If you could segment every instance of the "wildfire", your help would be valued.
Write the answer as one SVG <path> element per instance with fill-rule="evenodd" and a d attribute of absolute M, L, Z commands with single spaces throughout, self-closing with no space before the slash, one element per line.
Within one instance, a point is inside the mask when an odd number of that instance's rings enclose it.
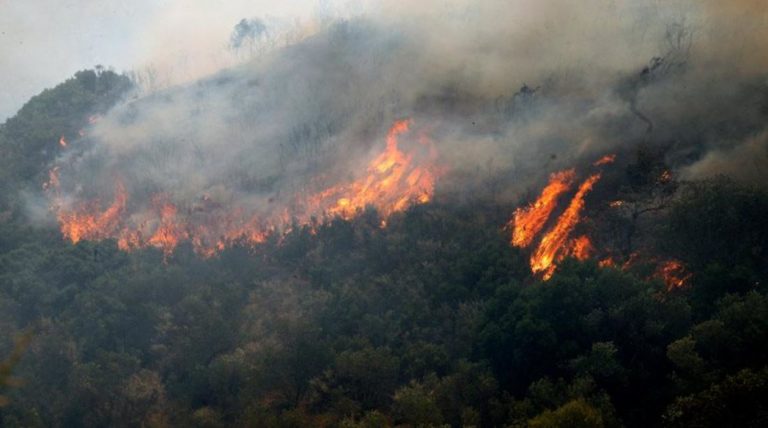
<path fill-rule="evenodd" d="M 581 221 L 586 196 L 601 178 L 600 172 L 591 175 L 581 183 L 566 209 L 560 214 L 555 223 L 539 240 L 530 257 L 531 272 L 541 275 L 544 281 L 550 279 L 556 268 L 556 263 L 566 257 L 571 257 L 581 260 L 600 255 L 598 265 L 602 268 L 616 267 L 626 271 L 636 264 L 641 258 L 638 252 L 632 252 L 623 262 L 615 260 L 613 256 L 598 253 L 588 236 L 584 235 L 573 238 L 569 237 Z M 557 202 L 561 195 L 569 191 L 575 176 L 575 169 L 552 173 L 549 182 L 535 201 L 527 207 L 517 209 L 507 226 L 513 226 L 512 245 L 519 247 L 529 247 L 538 237 L 539 233 L 543 230 L 557 206 Z M 652 276 L 661 278 L 670 290 L 686 285 L 692 276 L 679 261 L 673 259 L 661 262 L 656 257 L 641 257 L 645 261 L 658 265 Z M 608 155 L 591 164 L 596 167 L 615 162 L 616 155 Z M 607 203 L 610 208 L 621 208 L 626 202 L 621 200 L 614 200 Z M 659 178 L 660 182 L 671 180 L 672 173 L 665 169 Z"/>
<path fill-rule="evenodd" d="M 92 202 L 72 211 L 62 210 L 58 211 L 58 218 L 63 236 L 74 243 L 84 239 L 89 240 L 101 240 L 112 236 L 117 230 L 121 215 L 125 209 L 127 199 L 127 195 L 124 187 L 122 183 L 118 181 L 115 187 L 115 195 L 114 200 L 110 206 L 104 211 L 100 211 L 97 202 Z"/>
<path fill-rule="evenodd" d="M 615 263 L 612 257 L 609 256 L 602 259 L 598 261 L 598 266 L 602 268 L 613 267 L 615 266 Z"/>
<path fill-rule="evenodd" d="M 591 257 L 596 251 L 590 239 L 584 235 L 574 238 L 569 237 L 581 220 L 581 213 L 584 207 L 584 199 L 601 177 L 601 173 L 595 173 L 587 178 L 579 187 L 566 209 L 560 215 L 553 226 L 542 236 L 530 257 L 531 270 L 535 274 L 541 274 L 544 280 L 549 279 L 555 270 L 557 261 L 569 256 L 581 260 Z M 576 174 L 574 168 L 552 174 L 548 183 L 536 200 L 527 207 L 517 209 L 508 225 L 513 226 L 512 245 L 519 247 L 528 247 L 536 240 L 556 208 L 559 197 L 571 189 Z M 614 162 L 617 155 L 609 154 L 593 163 L 593 166 L 602 166 Z M 601 262 L 601 266 L 606 266 L 613 261 L 608 259 Z"/>
<path fill-rule="evenodd" d="M 590 240 L 587 236 L 583 235 L 572 240 L 568 246 L 568 255 L 575 258 L 580 260 L 584 260 L 590 257 L 594 252 L 594 248 Z"/>
<path fill-rule="evenodd" d="M 155 194 L 148 205 L 135 202 L 129 207 L 127 189 L 119 180 L 115 186 L 113 201 L 105 210 L 97 200 L 67 204 L 60 195 L 59 167 L 49 170 L 49 180 L 42 185 L 51 199 L 51 208 L 56 214 L 63 237 L 74 243 L 84 240 L 116 239 L 119 249 L 127 251 L 149 247 L 159 248 L 167 258 L 184 240 L 190 242 L 197 253 L 203 256 L 211 256 L 237 242 L 264 243 L 269 235 L 276 232 L 289 233 L 293 223 L 314 228 L 314 219 L 335 216 L 350 220 L 369 206 L 376 208 L 382 218 L 382 228 L 388 217 L 413 205 L 429 202 L 433 196 L 436 170 L 431 164 L 437 156 L 431 143 L 422 139 L 421 143 L 429 148 L 427 155 L 418 150 L 404 151 L 399 148 L 398 137 L 408 132 L 412 122 L 408 120 L 396 121 L 387 134 L 385 150 L 371 161 L 359 179 L 335 185 L 304 198 L 297 196 L 290 210 L 286 208 L 269 212 L 260 212 L 240 206 L 231 206 L 211 201 L 207 194 L 191 206 L 178 204 L 169 194 Z"/>
<path fill-rule="evenodd" d="M 557 200 L 562 194 L 570 189 L 575 176 L 575 169 L 565 170 L 551 174 L 549 183 L 543 190 L 539 198 L 527 207 L 517 209 L 510 224 L 513 224 L 513 233 L 511 242 L 514 246 L 521 247 L 527 247 L 532 243 L 536 235 L 541 231 L 550 215 L 557 205 Z"/>
<path fill-rule="evenodd" d="M 669 290 L 682 287 L 689 281 L 692 276 L 692 274 L 686 271 L 686 270 L 682 263 L 675 259 L 671 260 L 668 260 L 664 262 L 657 268 L 656 275 L 663 279 Z"/>
<path fill-rule="evenodd" d="M 58 142 L 59 144 L 62 148 L 66 148 L 68 146 L 68 142 L 66 140 L 64 136 L 61 136 Z"/>
<path fill-rule="evenodd" d="M 162 249 L 165 256 L 170 255 L 181 240 L 189 239 L 189 235 L 181 219 L 177 218 L 178 208 L 172 203 L 167 201 L 161 196 L 156 196 L 154 205 L 158 207 L 159 223 L 153 235 L 148 239 L 147 243 L 152 246 Z"/>
<path fill-rule="evenodd" d="M 584 199 L 587 193 L 591 191 L 595 183 L 600 179 L 601 175 L 599 173 L 591 176 L 583 182 L 567 208 L 558 219 L 554 227 L 544 235 L 538 247 L 531 256 L 531 268 L 534 273 L 542 273 L 545 280 L 550 278 L 555 268 L 554 262 L 559 258 L 564 257 L 567 253 L 565 245 L 571 232 L 579 222 L 581 213 L 584 207 Z"/>
<path fill-rule="evenodd" d="M 395 212 L 402 211 L 414 203 L 422 204 L 429 202 L 434 191 L 434 176 L 430 169 L 414 165 L 414 153 L 404 154 L 398 147 L 398 136 L 409 131 L 411 120 L 403 120 L 395 122 L 387 134 L 385 151 L 368 164 L 366 176 L 351 183 L 329 188 L 310 198 L 310 204 L 316 212 L 319 209 L 331 215 L 349 219 L 353 217 L 368 206 L 374 206 L 385 219 Z"/>

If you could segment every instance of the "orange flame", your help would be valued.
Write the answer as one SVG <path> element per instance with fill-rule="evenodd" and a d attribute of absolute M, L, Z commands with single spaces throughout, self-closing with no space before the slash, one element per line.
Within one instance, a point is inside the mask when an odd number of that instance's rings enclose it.
<path fill-rule="evenodd" d="M 668 290 L 683 287 L 689 281 L 692 276 L 692 273 L 687 272 L 683 264 L 677 260 L 667 260 L 660 265 L 657 269 L 656 274 L 664 280 Z"/>
<path fill-rule="evenodd" d="M 160 196 L 156 196 L 154 203 L 159 209 L 160 220 L 154 234 L 148 239 L 147 244 L 161 249 L 166 257 L 171 254 L 181 240 L 188 239 L 189 235 L 185 229 L 183 224 L 177 217 L 177 207 Z"/>
<path fill-rule="evenodd" d="M 334 186 L 305 198 L 297 198 L 291 209 L 274 210 L 270 212 L 253 212 L 242 207 L 213 202 L 206 194 L 197 202 L 182 209 L 173 202 L 170 195 L 155 194 L 148 208 L 140 208 L 142 203 L 134 204 L 134 212 L 126 214 L 127 191 L 119 181 L 114 192 L 114 202 L 102 213 L 98 200 L 65 206 L 59 194 L 59 168 L 55 167 L 49 171 L 49 180 L 43 186 L 51 199 L 51 207 L 56 213 L 63 236 L 74 243 L 84 240 L 116 239 L 119 248 L 126 251 L 149 247 L 160 248 L 166 258 L 184 241 L 189 241 L 197 253 L 203 256 L 211 256 L 237 242 L 246 242 L 254 245 L 265 242 L 270 234 L 280 231 L 284 234 L 290 233 L 292 220 L 303 226 L 315 227 L 315 218 L 334 216 L 351 219 L 368 206 L 376 207 L 382 218 L 382 227 L 391 214 L 407 209 L 411 205 L 425 203 L 431 200 L 434 190 L 435 170 L 430 164 L 436 155 L 431 143 L 423 139 L 421 143 L 429 146 L 429 153 L 426 157 L 415 151 L 405 152 L 398 148 L 398 137 L 409 131 L 411 120 L 397 121 L 387 134 L 385 150 L 370 162 L 362 178 Z"/>
<path fill-rule="evenodd" d="M 592 244 L 590 239 L 586 236 L 582 235 L 572 240 L 568 246 L 567 254 L 579 260 L 585 260 L 591 256 L 594 252 L 594 248 Z"/>
<path fill-rule="evenodd" d="M 616 154 L 610 154 L 604 156 L 598 160 L 593 163 L 593 166 L 600 166 L 610 164 L 614 162 L 616 158 Z"/>
<path fill-rule="evenodd" d="M 534 273 L 542 273 L 545 280 L 550 278 L 555 268 L 554 262 L 559 258 L 563 257 L 566 243 L 569 235 L 580 220 L 580 215 L 584 205 L 584 198 L 594 185 L 601 177 L 599 173 L 591 176 L 583 182 L 567 208 L 559 218 L 555 226 L 544 235 L 538 247 L 532 255 L 530 260 L 531 268 Z"/>
<path fill-rule="evenodd" d="M 541 231 L 557 204 L 557 200 L 560 195 L 569 190 L 573 182 L 575 175 L 575 170 L 571 169 L 570 170 L 562 171 L 551 174 L 549 183 L 543 190 L 538 199 L 528 206 L 524 208 L 519 208 L 514 212 L 514 216 L 511 224 L 514 225 L 511 243 L 515 246 L 520 247 L 526 247 L 530 245 L 537 234 Z"/>
<path fill-rule="evenodd" d="M 602 268 L 613 267 L 615 266 L 615 262 L 612 257 L 609 256 L 602 259 L 598 261 L 598 266 Z"/>
<path fill-rule="evenodd" d="M 58 142 L 59 144 L 62 148 L 66 148 L 68 146 L 68 142 L 66 140 L 64 136 L 61 136 Z"/>
<path fill-rule="evenodd" d="M 58 219 L 61 226 L 61 230 L 64 237 L 75 243 L 83 239 L 92 240 L 99 240 L 107 238 L 116 233 L 120 221 L 120 217 L 126 206 L 127 196 L 125 189 L 122 183 L 118 181 L 115 188 L 115 194 L 113 203 L 103 212 L 99 212 L 97 203 L 90 203 L 82 206 L 78 209 L 70 211 L 62 210 L 58 212 Z"/>
<path fill-rule="evenodd" d="M 429 169 L 414 165 L 414 153 L 404 154 L 398 147 L 398 136 L 409 131 L 411 120 L 396 121 L 389 131 L 386 138 L 386 150 L 368 164 L 366 176 L 349 184 L 332 187 L 315 195 L 310 198 L 310 205 L 331 215 L 336 215 L 346 219 L 352 218 L 368 206 L 375 207 L 385 219 L 395 212 L 402 211 L 412 204 L 422 204 L 430 201 L 434 190 L 434 176 Z"/>

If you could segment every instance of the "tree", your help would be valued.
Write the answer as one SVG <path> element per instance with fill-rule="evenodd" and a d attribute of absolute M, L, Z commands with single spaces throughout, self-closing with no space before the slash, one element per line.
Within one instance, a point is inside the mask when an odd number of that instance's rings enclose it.
<path fill-rule="evenodd" d="M 405 424 L 412 426 L 434 426 L 442 424 L 443 420 L 441 412 L 437 405 L 433 392 L 429 391 L 424 385 L 412 381 L 409 385 L 402 387 L 395 392 L 393 404 L 393 413 L 396 423 Z"/>
<path fill-rule="evenodd" d="M 554 410 L 548 410 L 528 421 L 528 426 L 532 428 L 547 428 L 551 427 L 568 428 L 599 428 L 604 426 L 603 419 L 599 411 L 582 399 L 578 399 L 569 402 Z"/>
<path fill-rule="evenodd" d="M 768 393 L 768 367 L 758 370 L 746 369 L 727 377 L 721 382 L 714 384 L 701 392 L 678 398 L 667 410 L 664 416 L 665 425 L 669 427 L 740 427 L 751 428 L 764 427 L 768 422 L 768 403 L 764 400 Z"/>
<path fill-rule="evenodd" d="M 31 339 L 31 334 L 25 334 L 18 338 L 10 355 L 4 360 L 0 362 L 0 392 L 1 392 L 8 388 L 19 384 L 19 380 L 12 377 L 13 368 L 17 365 L 23 354 Z M 0 407 L 6 406 L 9 402 L 8 397 L 0 394 Z"/>

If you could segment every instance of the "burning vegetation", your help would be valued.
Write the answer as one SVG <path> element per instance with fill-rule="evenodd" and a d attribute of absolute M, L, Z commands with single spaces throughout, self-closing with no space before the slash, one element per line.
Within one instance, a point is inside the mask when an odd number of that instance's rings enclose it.
<path fill-rule="evenodd" d="M 139 201 L 134 202 L 120 178 L 116 180 L 111 203 L 105 207 L 101 200 L 70 201 L 62 196 L 58 166 L 49 171 L 49 179 L 43 186 L 51 201 L 51 209 L 56 215 L 63 236 L 74 244 L 82 240 L 100 241 L 106 239 L 115 239 L 120 249 L 127 251 L 150 247 L 160 248 L 167 258 L 181 242 L 190 241 L 196 252 L 203 256 L 213 256 L 219 251 L 237 242 L 243 242 L 253 245 L 262 243 L 272 234 L 290 232 L 295 225 L 302 226 L 309 225 L 319 220 L 336 217 L 350 219 L 360 214 L 369 207 L 375 208 L 384 222 L 388 217 L 413 205 L 430 202 L 434 191 L 437 153 L 430 139 L 422 134 L 408 151 L 401 149 L 399 138 L 410 131 L 413 122 L 407 119 L 395 122 L 386 136 L 384 150 L 372 160 L 358 178 L 346 183 L 340 183 L 307 196 L 298 194 L 292 198 L 292 203 L 269 212 L 251 211 L 237 204 L 230 206 L 214 202 L 205 194 L 196 205 L 183 210 L 173 201 L 172 195 L 158 193 L 151 196 L 149 205 Z"/>
<path fill-rule="evenodd" d="M 596 248 L 591 239 L 587 235 L 571 236 L 584 220 L 585 199 L 602 177 L 602 173 L 598 172 L 587 177 L 580 185 L 564 210 L 551 222 L 550 217 L 556 212 L 559 200 L 568 193 L 576 176 L 575 168 L 563 171 L 553 173 L 538 198 L 527 207 L 517 209 L 508 225 L 512 230 L 511 244 L 517 247 L 526 248 L 534 244 L 530 257 L 530 267 L 533 274 L 540 275 L 543 280 L 549 280 L 557 267 L 557 263 L 567 257 L 583 260 L 594 257 L 599 257 L 599 267 L 612 267 L 616 265 L 612 257 L 603 250 Z M 669 289 L 682 287 L 688 283 L 691 276 L 679 260 L 656 261 L 654 256 L 644 258 L 657 265 L 654 276 L 662 279 Z M 616 154 L 609 154 L 592 163 L 592 167 L 603 167 L 615 162 Z M 637 252 L 632 252 L 620 267 L 625 270 L 637 264 L 639 257 Z M 664 169 L 657 184 L 668 185 L 672 180 L 671 172 Z M 614 200 L 607 203 L 612 210 L 624 207 L 624 200 Z M 547 224 L 552 224 L 547 231 L 541 234 Z M 638 211 L 634 213 L 635 220 Z"/>
<path fill-rule="evenodd" d="M 551 277 L 556 267 L 556 262 L 568 256 L 583 260 L 594 254 L 594 248 L 589 238 L 585 235 L 574 238 L 570 237 L 576 227 L 582 220 L 582 215 L 585 205 L 585 198 L 601 178 L 601 173 L 592 174 L 581 183 L 566 208 L 557 218 L 554 224 L 542 236 L 540 233 L 548 222 L 552 214 L 556 210 L 559 198 L 570 190 L 576 174 L 574 169 L 552 173 L 548 184 L 542 191 L 540 196 L 529 207 L 516 209 L 510 224 L 512 228 L 512 245 L 523 248 L 529 247 L 536 239 L 537 244 L 531 254 L 530 263 L 533 274 L 540 274 L 545 281 Z M 615 160 L 615 155 L 606 155 L 592 165 L 599 166 L 610 164 Z"/>
<path fill-rule="evenodd" d="M 268 21 L 243 19 L 231 44 L 253 60 L 194 82 L 133 92 L 129 78 L 104 69 L 82 73 L 33 99 L 0 129 L 0 325 L 9 338 L 32 328 L 35 336 L 18 365 L 10 341 L 0 342 L 0 360 L 12 356 L 0 371 L 1 426 L 561 426 L 578 419 L 590 426 L 759 426 L 767 414 L 768 337 L 768 194 L 765 190 L 768 88 L 761 50 L 766 33 L 749 24 L 742 29 L 759 43 L 731 43 L 730 31 L 708 32 L 690 21 L 667 25 L 676 12 L 655 4 L 562 1 L 544 21 L 530 1 L 504 15 L 511 2 L 465 2 L 467 7 L 422 20 L 437 8 L 412 1 L 407 18 L 388 21 L 345 19 L 281 45 Z M 746 14 L 726 2 L 706 1 L 702 7 L 721 5 L 729 23 Z M 705 43 L 691 46 L 692 27 Z"/>
<path fill-rule="evenodd" d="M 536 236 L 543 228 L 557 204 L 557 200 L 561 195 L 569 190 L 573 182 L 575 175 L 575 170 L 571 169 L 570 170 L 558 172 L 551 175 L 549 183 L 542 191 L 541 195 L 530 205 L 524 208 L 518 208 L 515 212 L 513 218 L 509 224 L 513 229 L 511 244 L 518 247 L 526 247 L 530 245 Z"/>

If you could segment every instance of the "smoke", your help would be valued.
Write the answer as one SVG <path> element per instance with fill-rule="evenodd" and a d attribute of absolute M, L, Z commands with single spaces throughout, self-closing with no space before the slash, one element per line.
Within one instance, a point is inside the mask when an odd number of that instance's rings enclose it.
<path fill-rule="evenodd" d="M 728 148 L 711 150 L 702 159 L 682 170 L 682 177 L 689 179 L 700 179 L 722 174 L 744 183 L 764 185 L 768 182 L 768 170 L 766 166 L 768 162 L 768 132 L 764 131 L 760 134 Z"/>
<path fill-rule="evenodd" d="M 177 14 L 189 29 L 154 41 L 149 57 L 158 58 L 170 50 L 196 48 L 176 82 L 205 74 L 204 78 L 126 101 L 101 119 L 59 159 L 64 206 L 91 200 L 110 201 L 117 180 L 128 190 L 129 212 L 142 213 L 160 194 L 191 214 L 205 206 L 236 207 L 271 215 L 322 189 L 359 178 L 372 158 L 384 148 L 384 137 L 391 123 L 408 116 L 414 123 L 413 140 L 423 137 L 435 142 L 441 174 L 437 191 L 463 198 L 491 196 L 512 201 L 530 184 L 545 179 L 550 172 L 614 152 L 630 152 L 638 143 L 669 146 L 668 161 L 687 178 L 722 172 L 765 182 L 766 54 L 759 48 L 766 35 L 766 12 L 760 1 L 740 1 L 742 7 L 711 1 L 512 1 L 450 1 L 365 3 L 340 18 L 325 15 L 291 26 L 250 13 L 227 23 L 211 22 L 212 31 L 191 35 L 206 19 L 204 11 Z M 248 44 L 252 50 L 271 39 L 245 62 L 216 59 Z M 756 164 L 750 171 L 737 167 L 745 158 Z"/>

